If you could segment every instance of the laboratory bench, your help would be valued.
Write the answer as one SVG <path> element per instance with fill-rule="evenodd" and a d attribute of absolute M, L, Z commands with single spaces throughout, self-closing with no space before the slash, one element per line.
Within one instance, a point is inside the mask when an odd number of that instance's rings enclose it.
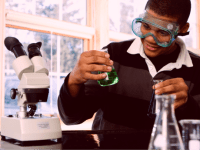
<path fill-rule="evenodd" d="M 20 150 L 27 149 L 38 149 L 36 150 L 43 149 L 147 149 L 148 147 L 149 142 L 151 133 L 151 131 L 141 131 L 119 130 L 102 130 L 104 131 L 96 130 L 86 130 L 88 131 L 83 130 L 83 131 L 78 130 L 76 131 L 63 131 L 62 134 L 62 139 L 60 140 L 50 140 L 38 141 L 22 142 L 11 139 L 6 138 L 6 141 L 1 138 L 0 145 L 0 149 L 4 150 L 9 149 L 22 149 Z"/>

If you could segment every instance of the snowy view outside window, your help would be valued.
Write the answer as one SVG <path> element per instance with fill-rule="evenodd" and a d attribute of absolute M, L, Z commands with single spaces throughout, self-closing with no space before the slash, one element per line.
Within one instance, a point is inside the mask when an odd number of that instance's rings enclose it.
<path fill-rule="evenodd" d="M 110 30 L 114 31 L 121 32 L 129 34 L 133 34 L 131 27 L 132 22 L 134 18 L 138 17 L 140 13 L 141 13 L 144 11 L 145 5 L 147 1 L 148 0 L 109 0 L 109 8 L 110 26 Z"/>
<path fill-rule="evenodd" d="M 10 28 L 6 28 L 6 36 L 12 36 L 17 38 L 22 44 L 27 54 L 27 46 L 32 43 L 42 42 L 41 53 L 47 64 L 47 67 L 50 73 L 49 75 L 50 79 L 50 87 L 49 92 L 48 99 L 47 103 L 38 103 L 38 108 L 36 113 L 42 113 L 49 114 L 58 113 L 57 106 L 57 99 L 61 85 L 63 84 L 64 80 L 68 73 L 72 71 L 80 55 L 83 51 L 83 40 L 75 38 L 67 37 L 32 31 Z M 12 10 L 25 13 L 62 20 L 79 24 L 84 25 L 86 24 L 86 0 L 24 0 L 6 0 L 6 9 Z M 5 115 L 10 114 L 14 114 L 20 109 L 17 105 L 17 97 L 15 100 L 11 100 L 10 95 L 10 88 L 17 88 L 20 82 L 13 69 L 12 63 L 15 59 L 14 54 L 5 48 L 5 110 L 4 108 Z M 61 10 L 58 9 L 61 8 Z"/>
<path fill-rule="evenodd" d="M 147 0 L 109 0 L 109 8 L 110 26 L 110 30 L 118 32 L 128 33 L 129 34 L 133 34 L 132 30 L 131 28 L 133 19 L 138 17 L 139 15 L 140 14 L 144 12 L 145 6 L 147 2 Z M 190 33 L 189 35 L 184 37 L 179 37 L 182 39 L 183 39 L 186 44 L 187 47 L 196 49 L 197 47 L 197 10 L 196 5 L 197 7 L 196 0 L 191 0 L 192 5 L 191 12 L 188 22 L 190 23 L 190 27 L 189 29 Z"/>
<path fill-rule="evenodd" d="M 6 0 L 6 9 L 29 14 L 37 15 L 39 16 L 52 18 L 79 24 L 84 25 L 86 25 L 86 0 Z"/>
<path fill-rule="evenodd" d="M 198 35 L 197 30 L 197 7 L 196 0 L 191 0 L 192 6 L 190 16 L 188 22 L 190 23 L 190 27 L 189 28 L 190 34 L 188 36 L 182 37 L 180 38 L 185 42 L 187 47 L 190 48 L 198 49 L 196 48 L 198 48 L 197 35 L 198 37 L 197 33 Z"/>

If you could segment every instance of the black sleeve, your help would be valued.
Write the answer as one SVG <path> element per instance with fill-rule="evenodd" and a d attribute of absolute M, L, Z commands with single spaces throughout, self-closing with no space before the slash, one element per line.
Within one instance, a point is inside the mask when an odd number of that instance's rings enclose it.
<path fill-rule="evenodd" d="M 97 81 L 89 80 L 82 86 L 80 92 L 76 98 L 71 97 L 67 86 L 69 75 L 65 78 L 65 80 L 60 90 L 60 93 L 58 99 L 58 108 L 60 116 L 63 122 L 67 125 L 72 125 L 79 124 L 92 117 L 96 111 L 100 108 L 103 102 L 104 96 L 106 96 L 107 87 L 102 87 L 99 85 L 98 85 Z"/>
<path fill-rule="evenodd" d="M 84 83 L 77 97 L 75 98 L 72 97 L 69 92 L 67 84 L 68 82 L 69 77 L 70 73 L 65 79 L 65 80 L 60 90 L 60 93 L 58 99 L 58 108 L 60 116 L 63 122 L 67 125 L 79 124 L 92 117 L 94 113 L 98 110 L 98 102 L 95 103 L 95 99 L 93 99 L 93 101 L 91 96 L 86 96 L 85 93 L 85 87 Z"/>
<path fill-rule="evenodd" d="M 89 80 L 84 84 L 83 85 L 80 91 L 80 92 L 76 98 L 71 97 L 67 86 L 69 75 L 65 78 L 65 80 L 62 86 L 61 85 L 60 93 L 58 97 L 58 108 L 60 116 L 63 122 L 67 125 L 79 124 L 92 117 L 97 110 L 101 108 L 105 105 L 106 101 L 105 97 L 108 96 L 108 87 L 103 87 L 98 84 L 97 81 L 93 80 Z M 103 48 L 108 48 L 108 51 L 110 55 L 110 59 L 115 60 L 115 56 L 119 56 L 120 51 L 117 50 L 126 50 L 130 46 L 133 41 L 134 40 L 127 40 L 129 41 L 116 43 L 114 41 L 113 45 L 112 42 Z M 98 72 L 93 72 L 91 73 L 95 74 Z"/>

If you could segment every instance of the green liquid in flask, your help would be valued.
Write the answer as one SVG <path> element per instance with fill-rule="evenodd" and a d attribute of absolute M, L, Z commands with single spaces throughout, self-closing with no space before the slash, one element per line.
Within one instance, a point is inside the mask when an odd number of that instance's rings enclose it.
<path fill-rule="evenodd" d="M 103 79 L 99 80 L 98 81 L 99 85 L 102 86 L 108 86 L 113 85 L 117 83 L 118 83 L 119 80 L 116 72 L 114 68 L 113 67 L 111 72 L 105 72 L 107 73 L 107 77 Z M 105 73 L 103 72 L 102 72 L 98 71 L 98 74 Z"/>

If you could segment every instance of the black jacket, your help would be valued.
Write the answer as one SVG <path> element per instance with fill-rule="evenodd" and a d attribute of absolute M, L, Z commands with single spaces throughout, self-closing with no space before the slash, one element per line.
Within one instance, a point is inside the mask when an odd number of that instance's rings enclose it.
<path fill-rule="evenodd" d="M 74 98 L 71 97 L 67 88 L 67 85 L 69 74 L 66 78 L 60 90 L 60 94 L 58 98 L 58 107 L 61 119 L 66 125 L 79 124 L 92 117 L 95 112 L 97 112 L 92 129 L 95 130 L 118 130 L 122 129 L 139 130 L 151 130 L 154 123 L 154 119 L 150 119 L 147 115 L 147 112 L 152 93 L 152 80 L 155 79 L 164 79 L 163 80 L 180 77 L 184 79 L 189 88 L 188 95 L 188 99 L 187 103 L 176 109 L 175 114 L 177 121 L 184 119 L 200 119 L 200 57 L 190 52 L 189 53 L 192 59 L 193 67 L 182 66 L 180 69 L 174 69 L 171 71 L 164 71 L 159 73 L 152 79 L 145 61 L 139 54 L 133 55 L 126 52 L 134 40 L 125 41 L 116 43 L 112 43 L 107 46 L 110 55 L 110 59 L 114 61 L 114 66 L 119 78 L 119 82 L 114 85 L 106 87 L 102 87 L 95 81 L 90 80 L 84 84 L 78 97 Z"/>

